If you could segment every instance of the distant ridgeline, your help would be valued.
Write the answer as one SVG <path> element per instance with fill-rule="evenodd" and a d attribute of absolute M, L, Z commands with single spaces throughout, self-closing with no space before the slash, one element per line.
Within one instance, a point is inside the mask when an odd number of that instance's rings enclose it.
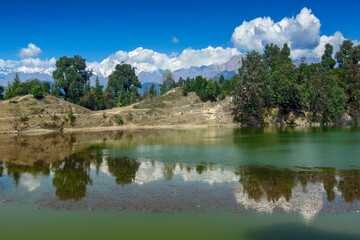
<path fill-rule="evenodd" d="M 306 121 L 323 125 L 353 123 L 359 123 L 360 117 L 360 45 L 356 46 L 349 40 L 345 40 L 333 59 L 333 46 L 327 43 L 320 63 L 309 62 L 304 58 L 294 63 L 290 57 L 290 49 L 286 43 L 281 49 L 277 45 L 271 44 L 266 45 L 263 55 L 255 51 L 249 52 L 244 57 L 236 56 L 230 61 L 237 62 L 231 67 L 239 66 L 238 72 L 230 71 L 228 66 L 222 65 L 191 69 L 205 74 L 193 77 L 194 71 L 187 71 L 183 69 L 172 72 L 168 70 L 157 73 L 156 78 L 161 77 L 161 84 L 153 82 L 141 83 L 138 78 L 151 80 L 151 74 L 142 72 L 137 76 L 134 68 L 129 64 L 123 63 L 116 65 L 114 70 L 108 77 L 105 89 L 104 87 L 106 79 L 95 78 L 95 84 L 89 84 L 93 73 L 87 69 L 85 59 L 79 56 L 59 58 L 56 64 L 57 68 L 52 72 L 53 84 L 49 85 L 33 79 L 31 84 L 21 82 L 18 73 L 6 89 L 0 87 L 0 98 L 9 98 L 30 93 L 40 99 L 43 94 L 50 94 L 92 110 L 100 110 L 129 105 L 147 98 L 162 94 L 176 87 L 182 87 L 183 95 L 193 92 L 203 101 L 220 101 L 231 94 L 232 98 L 234 120 L 245 125 L 264 125 L 275 122 L 281 123 L 285 122 L 291 123 L 300 118 Z M 186 72 L 188 77 L 182 78 Z"/>

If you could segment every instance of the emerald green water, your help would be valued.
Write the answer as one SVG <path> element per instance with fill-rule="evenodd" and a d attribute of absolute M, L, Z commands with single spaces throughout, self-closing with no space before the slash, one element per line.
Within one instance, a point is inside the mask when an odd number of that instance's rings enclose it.
<path fill-rule="evenodd" d="M 356 128 L 257 128 L 225 129 L 167 130 L 94 133 L 7 138 L 0 138 L 0 239 L 179 239 L 360 239 L 360 230 L 358 226 L 360 215 L 360 130 Z"/>

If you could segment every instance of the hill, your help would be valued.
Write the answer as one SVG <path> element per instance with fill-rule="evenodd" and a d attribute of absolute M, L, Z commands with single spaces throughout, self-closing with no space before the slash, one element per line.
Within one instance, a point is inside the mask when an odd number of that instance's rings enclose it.
<path fill-rule="evenodd" d="M 176 88 L 161 96 L 157 96 L 129 106 L 116 108 L 100 111 L 91 111 L 78 105 L 70 103 L 61 99 L 51 96 L 46 96 L 40 100 L 36 100 L 30 95 L 23 96 L 14 98 L 10 100 L 0 101 L 0 132 L 5 133 L 13 133 L 25 131 L 33 131 L 37 132 L 50 131 L 69 131 L 85 129 L 121 129 L 145 127 L 149 128 L 160 127 L 173 127 L 179 125 L 195 126 L 198 125 L 211 125 L 232 124 L 231 107 L 229 99 L 219 102 L 202 102 L 195 93 L 191 93 L 187 96 L 182 96 L 182 88 Z M 75 117 L 75 121 L 72 126 L 68 119 L 68 114 L 70 107 Z"/>

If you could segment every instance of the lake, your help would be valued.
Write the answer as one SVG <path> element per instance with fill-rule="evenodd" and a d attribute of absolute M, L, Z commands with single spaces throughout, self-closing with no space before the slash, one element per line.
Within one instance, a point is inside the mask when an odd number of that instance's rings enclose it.
<path fill-rule="evenodd" d="M 323 128 L 222 128 L 175 130 L 151 130 L 96 132 L 32 136 L 0 137 L 0 239 L 360 239 L 360 128 Z"/>

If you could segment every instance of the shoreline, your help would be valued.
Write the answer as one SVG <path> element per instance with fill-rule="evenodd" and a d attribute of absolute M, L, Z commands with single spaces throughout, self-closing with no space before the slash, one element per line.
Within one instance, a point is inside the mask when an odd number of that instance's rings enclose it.
<path fill-rule="evenodd" d="M 14 137 L 19 136 L 39 136 L 49 134 L 65 134 L 74 133 L 99 132 L 120 131 L 159 130 L 182 130 L 197 129 L 220 128 L 244 128 L 248 127 L 259 128 L 298 128 L 315 128 L 330 127 L 353 128 L 358 128 L 354 125 L 335 125 L 323 126 L 315 124 L 313 125 L 279 125 L 257 126 L 242 126 L 244 125 L 234 123 L 230 124 L 224 124 L 189 124 L 167 125 L 125 125 L 119 126 L 97 127 L 70 128 L 64 128 L 62 132 L 58 130 L 41 129 L 31 129 L 19 131 L 0 131 L 0 138 Z"/>
<path fill-rule="evenodd" d="M 0 131 L 0 138 L 4 137 L 25 136 L 52 134 L 82 133 L 87 132 L 98 132 L 115 131 L 148 130 L 166 130 L 185 129 L 183 130 L 190 129 L 195 129 L 218 128 L 238 128 L 242 126 L 238 124 L 181 124 L 179 125 L 124 125 L 120 126 L 100 127 L 95 127 L 73 128 L 64 128 L 62 132 L 57 130 L 39 129 L 32 129 L 20 131 Z"/>

